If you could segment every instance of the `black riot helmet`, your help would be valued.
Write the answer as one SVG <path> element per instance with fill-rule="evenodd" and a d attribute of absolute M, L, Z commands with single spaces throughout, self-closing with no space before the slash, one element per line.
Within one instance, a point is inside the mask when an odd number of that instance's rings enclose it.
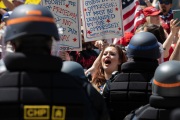
<path fill-rule="evenodd" d="M 4 38 L 5 42 L 11 41 L 17 39 L 29 36 L 36 36 L 34 35 L 43 36 L 53 37 L 57 40 L 59 40 L 59 36 L 57 27 L 55 23 L 55 21 L 52 14 L 51 13 L 47 8 L 40 5 L 26 4 L 22 5 L 21 5 L 15 8 L 10 16 L 7 21 L 7 25 Z"/>
<path fill-rule="evenodd" d="M 141 32 L 136 34 L 131 38 L 131 39 L 127 49 L 127 54 L 128 58 L 141 58 L 154 59 L 158 59 L 160 56 L 160 51 L 158 41 L 157 39 L 152 33 L 148 32 Z"/>
<path fill-rule="evenodd" d="M 61 71 L 70 75 L 77 78 L 86 79 L 86 78 L 83 67 L 78 63 L 73 61 L 64 61 L 63 64 Z"/>
<path fill-rule="evenodd" d="M 180 61 L 167 61 L 169 62 L 165 62 L 159 65 L 155 72 L 153 81 L 152 90 L 152 94 L 161 96 L 166 97 L 180 97 Z"/>

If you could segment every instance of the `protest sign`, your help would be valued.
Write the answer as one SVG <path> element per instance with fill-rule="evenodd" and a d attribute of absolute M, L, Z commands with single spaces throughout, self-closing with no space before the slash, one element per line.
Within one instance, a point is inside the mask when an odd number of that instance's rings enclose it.
<path fill-rule="evenodd" d="M 62 27 L 62 33 L 60 36 L 60 41 L 56 43 L 55 49 L 58 51 L 78 51 L 82 49 L 81 35 L 80 26 L 81 28 L 80 21 L 80 5 L 79 1 L 81 0 L 41 0 L 41 5 L 42 5 L 48 8 L 52 13 L 53 14 L 57 24 L 58 24 L 61 29 Z"/>
<path fill-rule="evenodd" d="M 26 4 L 38 4 L 42 1 L 40 0 L 26 0 L 25 3 Z M 3 2 L 2 0 L 0 2 L 0 8 L 6 8 L 6 7 Z M 10 0 L 8 1 L 12 2 L 12 0 Z"/>
<path fill-rule="evenodd" d="M 120 0 L 82 0 L 81 4 L 82 18 L 83 25 L 84 29 L 84 33 L 85 41 L 92 41 L 96 40 L 114 38 L 118 38 L 123 35 L 122 15 L 122 1 Z"/>
<path fill-rule="evenodd" d="M 38 4 L 42 1 L 40 0 L 26 0 L 25 3 L 26 4 Z"/>
<path fill-rule="evenodd" d="M 0 8 L 6 8 L 6 7 L 3 2 L 4 1 L 0 1 Z"/>

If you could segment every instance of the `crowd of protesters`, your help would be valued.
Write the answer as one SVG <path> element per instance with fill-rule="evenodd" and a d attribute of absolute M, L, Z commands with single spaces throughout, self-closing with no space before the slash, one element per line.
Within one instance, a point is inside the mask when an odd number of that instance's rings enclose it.
<path fill-rule="evenodd" d="M 88 81 L 103 97 L 108 109 L 112 120 L 123 120 L 121 119 L 130 120 L 148 119 L 157 120 L 170 120 L 171 116 L 174 120 L 176 119 L 169 110 L 179 108 L 180 104 L 176 104 L 176 106 L 169 106 L 165 104 L 169 101 L 172 102 L 177 101 L 180 94 L 176 93 L 180 88 L 179 84 L 180 78 L 180 71 L 177 67 L 180 63 L 180 26 L 179 28 L 180 21 L 177 19 L 173 19 L 172 0 L 139 0 L 144 15 L 147 21 L 137 27 L 134 33 L 125 31 L 124 36 L 115 39 L 120 39 L 115 43 L 109 43 L 108 40 L 98 40 L 90 42 L 84 42 L 83 29 L 81 34 L 82 40 L 82 51 L 58 51 L 58 56 L 64 61 L 74 61 L 80 64 L 83 68 Z M 24 4 L 25 0 L 14 0 L 11 2 L 7 0 L 2 0 L 7 9 L 0 9 L 1 21 L 0 29 L 4 29 L 6 25 L 6 21 L 16 7 Z M 168 113 L 169 114 L 160 114 L 167 117 L 154 118 L 147 116 L 152 114 L 147 110 L 151 109 L 156 112 L 155 107 L 160 111 Z M 146 111 L 148 115 L 140 115 L 142 111 L 137 109 L 143 105 L 147 105 L 142 110 Z M 6 48 L 6 52 L 14 52 L 10 44 L 7 50 Z M 169 74 L 163 71 L 163 66 L 168 67 Z M 1 53 L 3 53 L 3 43 L 1 40 Z M 167 76 L 161 78 L 159 74 L 167 74 Z M 173 82 L 170 82 L 171 78 L 170 77 L 175 78 Z M 169 93 L 167 88 L 168 88 L 173 89 Z M 162 105 L 157 105 L 159 101 L 162 102 Z M 145 96 L 146 100 L 140 100 Z M 154 116 L 158 114 L 160 113 L 154 113 Z M 3 58 L 5 54 L 1 54 Z M 122 107 L 123 110 L 118 109 Z M 175 94 L 172 93 L 176 90 Z M 3 31 L 0 31 L 1 35 Z M 176 70 L 170 70 L 174 68 Z M 146 84 L 144 88 L 142 86 Z M 167 93 L 167 96 L 163 95 Z M 133 96 L 139 96 L 139 98 Z M 124 108 L 128 106 L 128 109 Z"/>

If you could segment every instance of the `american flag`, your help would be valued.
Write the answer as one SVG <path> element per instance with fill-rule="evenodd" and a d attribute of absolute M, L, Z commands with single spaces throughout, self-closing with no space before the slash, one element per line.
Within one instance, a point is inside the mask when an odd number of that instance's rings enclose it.
<path fill-rule="evenodd" d="M 130 32 L 134 33 L 134 31 L 139 25 L 144 23 L 146 21 L 145 19 L 145 15 L 144 17 L 143 11 L 139 4 L 139 1 L 137 0 L 122 0 L 122 11 L 123 19 L 124 31 L 126 32 Z"/>

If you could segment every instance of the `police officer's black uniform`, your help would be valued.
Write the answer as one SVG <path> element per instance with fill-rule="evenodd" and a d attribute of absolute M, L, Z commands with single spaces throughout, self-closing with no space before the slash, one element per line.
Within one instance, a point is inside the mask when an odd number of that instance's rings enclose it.
<path fill-rule="evenodd" d="M 149 97 L 151 94 L 151 84 L 150 82 L 154 75 L 155 70 L 158 66 L 158 62 L 156 59 L 160 56 L 159 47 L 157 40 L 153 34 L 146 32 L 142 32 L 133 36 L 129 44 L 129 46 L 127 50 L 127 54 L 128 58 L 133 58 L 134 60 L 122 64 L 121 69 L 122 72 L 118 74 L 111 78 L 111 79 L 107 84 L 104 90 L 103 94 L 107 104 L 110 109 L 110 113 L 111 117 L 112 120 L 123 120 L 124 117 L 131 111 L 139 107 L 148 103 L 149 101 Z M 148 48 L 149 46 L 149 49 L 145 49 Z"/>
<path fill-rule="evenodd" d="M 107 110 L 102 97 L 86 80 L 78 79 L 72 76 L 59 71 L 62 67 L 62 61 L 60 58 L 50 55 L 50 49 L 51 37 L 54 37 L 55 39 L 59 39 L 58 31 L 52 15 L 45 7 L 38 5 L 22 5 L 14 9 L 14 10 L 7 22 L 7 27 L 5 37 L 5 42 L 10 41 L 15 45 L 15 53 L 9 54 L 3 59 L 6 70 L 7 71 L 1 72 L 0 81 L 0 120 L 108 120 L 109 118 L 107 112 Z M 29 51 L 28 48 L 40 50 L 36 52 L 33 51 Z M 36 46 L 36 42 L 40 42 L 39 47 Z M 38 39 L 31 39 L 36 38 Z"/>
<path fill-rule="evenodd" d="M 180 107 L 180 102 L 178 102 L 180 99 L 180 89 L 178 77 L 180 74 L 180 69 L 179 71 L 180 63 L 179 61 L 169 61 L 164 63 L 163 63 L 156 69 L 153 81 L 152 88 L 152 94 L 150 97 L 150 99 L 149 104 L 146 105 L 141 107 L 135 111 L 134 111 L 128 115 L 126 117 L 124 120 L 170 120 L 178 118 L 178 116 L 174 117 L 171 116 L 173 110 Z"/>

